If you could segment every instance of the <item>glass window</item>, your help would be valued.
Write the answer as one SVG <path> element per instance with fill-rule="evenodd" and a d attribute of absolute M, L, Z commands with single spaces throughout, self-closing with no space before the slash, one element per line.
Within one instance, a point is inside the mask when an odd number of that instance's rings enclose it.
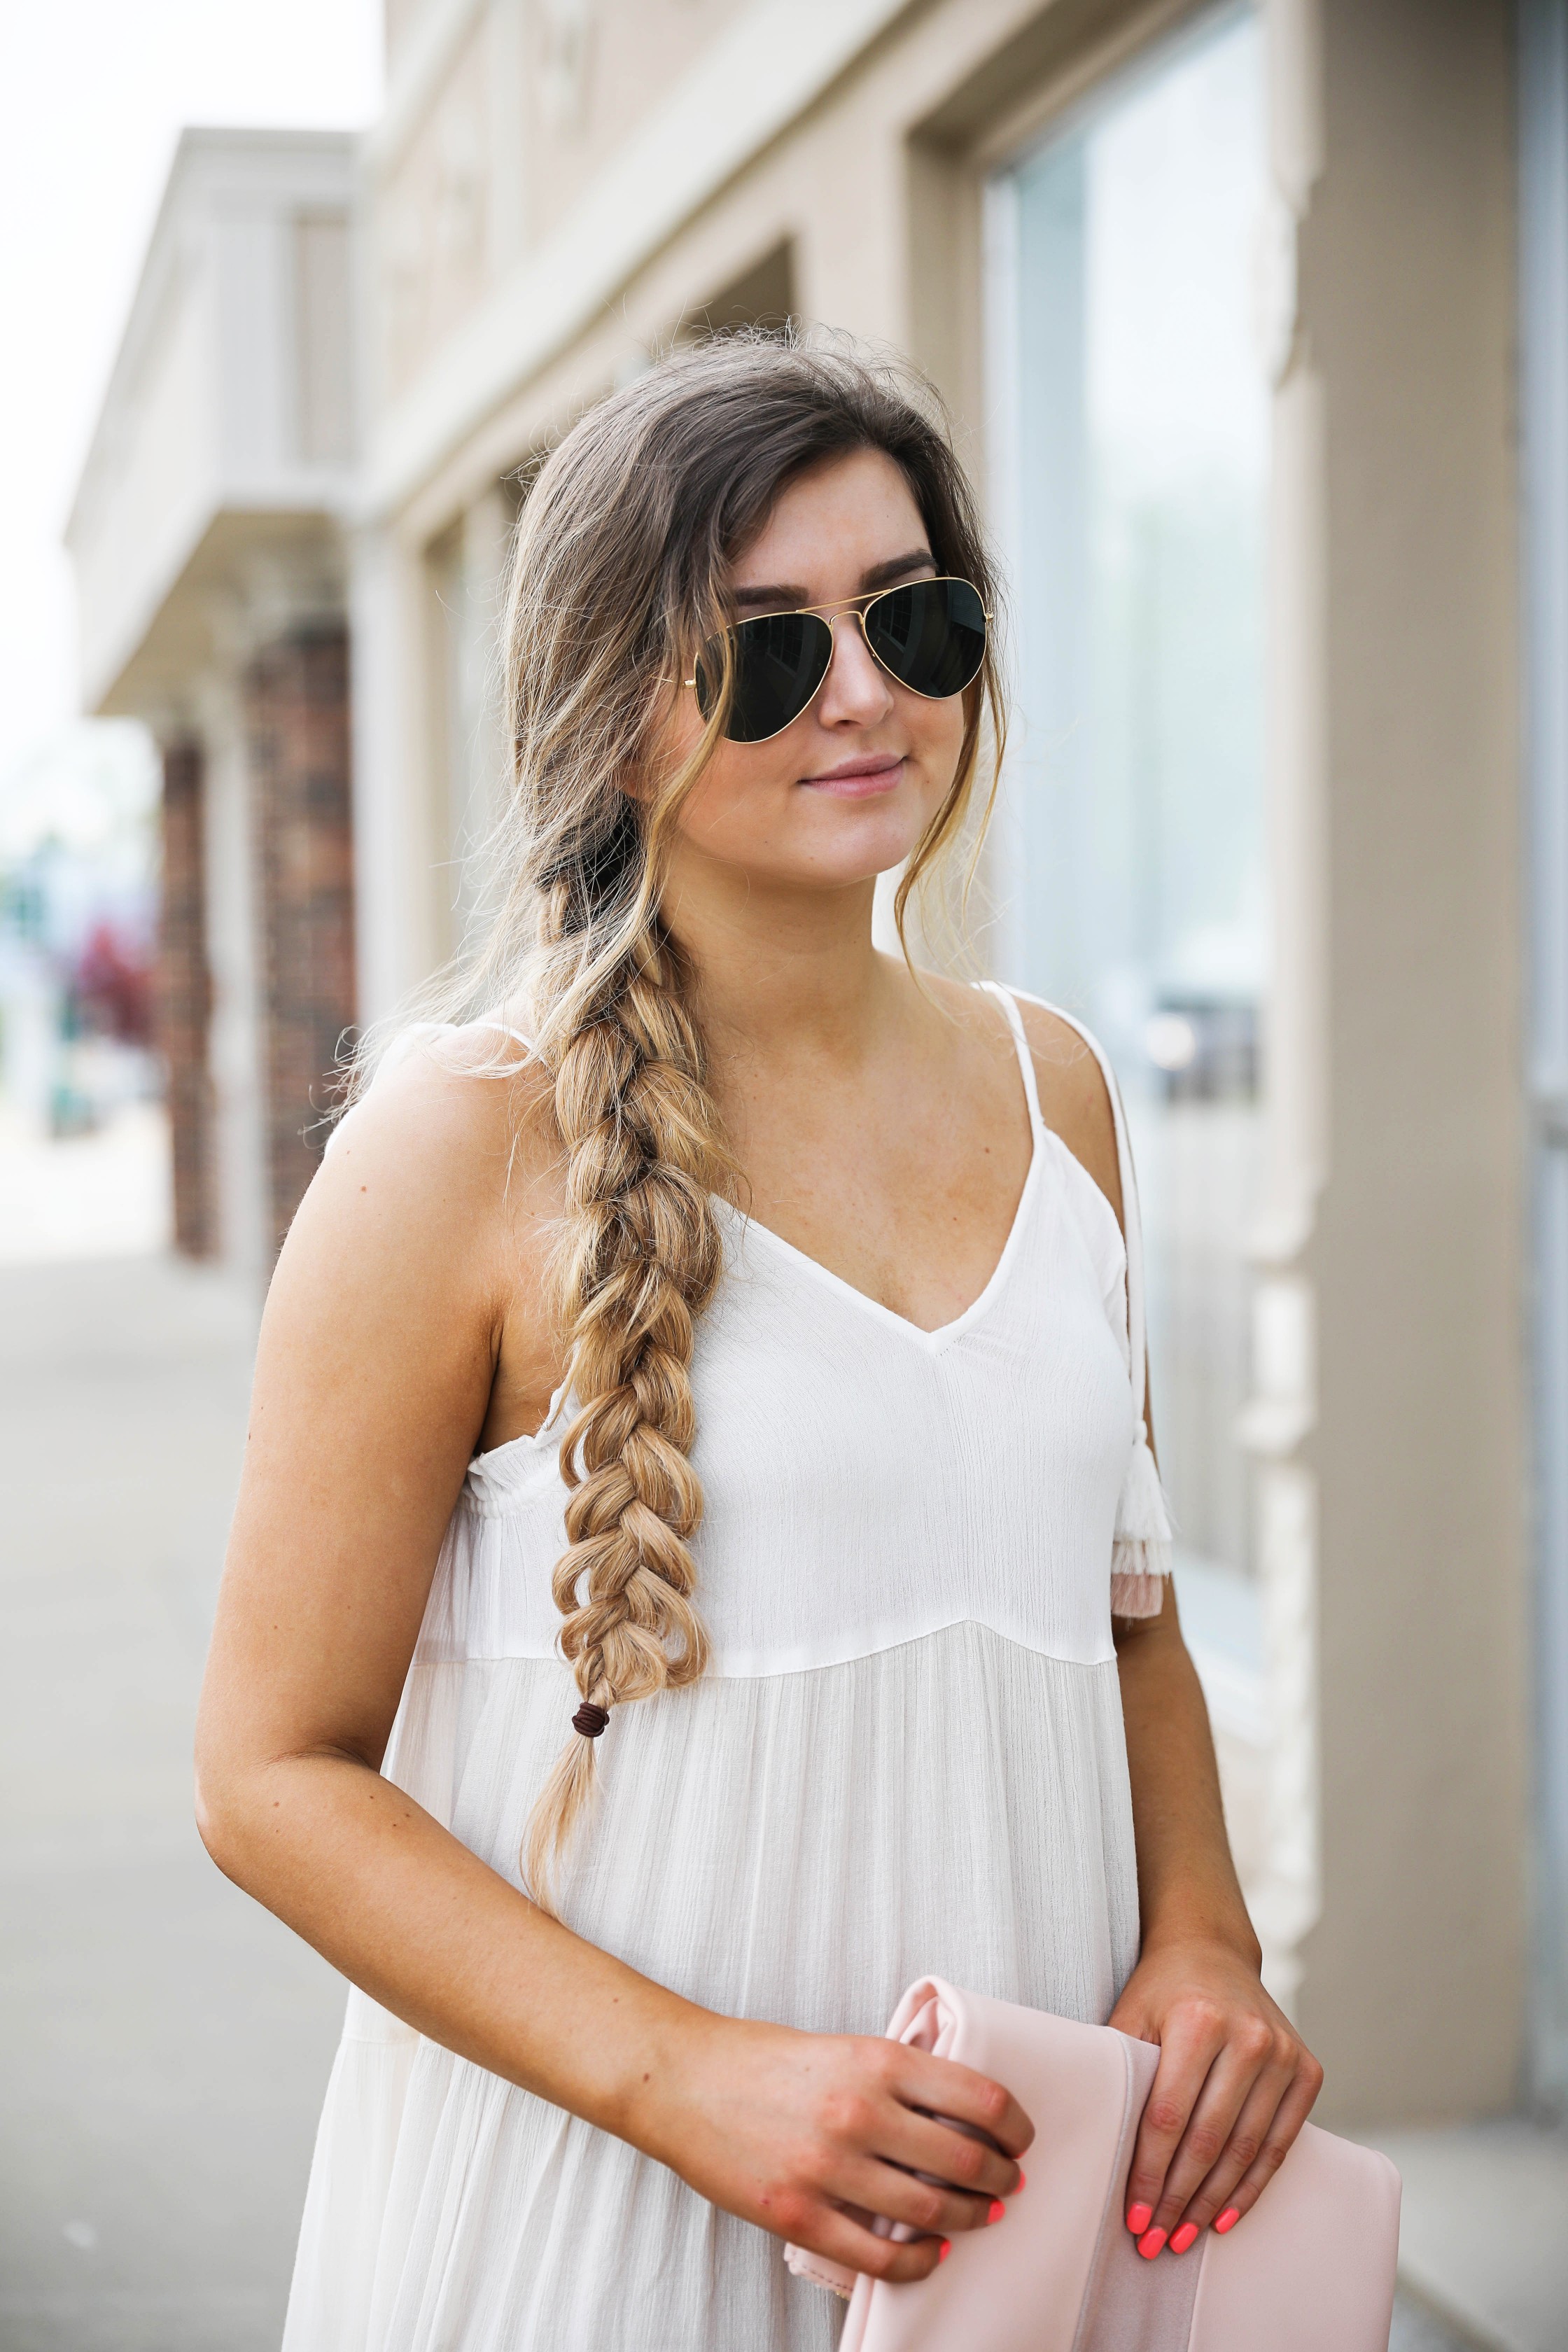
<path fill-rule="evenodd" d="M 1190 1629 L 1243 1655 L 1257 1645 L 1248 1476 L 1236 1426 L 1249 1389 L 1250 1319 L 1247 1244 L 1259 1171 L 1262 1013 L 1269 936 L 1262 780 L 1264 547 L 1268 408 L 1250 295 L 1265 184 L 1262 44 L 1252 11 L 1226 10 L 1142 63 L 1000 178 L 991 205 L 991 335 L 1000 456 L 994 509 L 1011 557 L 1016 727 L 992 868 L 997 971 L 1087 1020 L 1111 1053 L 1124 1091 L 1141 1175 L 1150 1265 L 1150 1330 L 1156 1433 L 1179 1526 L 1178 1580 Z"/>

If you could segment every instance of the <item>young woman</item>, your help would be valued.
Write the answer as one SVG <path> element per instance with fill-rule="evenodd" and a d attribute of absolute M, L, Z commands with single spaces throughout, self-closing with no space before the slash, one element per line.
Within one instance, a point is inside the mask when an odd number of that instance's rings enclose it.
<path fill-rule="evenodd" d="M 668 361 L 576 425 L 534 481 L 517 542 L 506 646 L 515 769 L 503 914 L 462 1018 L 412 1030 L 340 1130 L 283 1249 L 262 1332 L 249 1449 L 205 1698 L 199 1759 L 202 1832 L 218 1864 L 325 1953 L 355 1986 L 321 2127 L 285 2340 L 300 2352 L 805 2352 L 834 2342 L 840 2306 L 784 2265 L 782 2241 L 895 2280 L 927 2274 L 958 2231 L 1002 2226 L 1034 2126 L 1003 2084 L 879 2038 L 904 1985 L 921 1973 L 1143 2036 L 1163 2053 L 1139 2135 L 1126 2220 L 1152 2260 L 1247 2213 L 1308 2113 L 1321 2072 L 1268 1995 L 1228 1855 L 1204 1706 L 1163 1577 L 1159 1488 L 1145 1441 L 1136 1219 L 1121 1126 L 1097 1054 L 1071 1023 L 1029 1000 L 921 976 L 872 945 L 875 877 L 903 867 L 905 893 L 964 825 L 994 677 L 985 635 L 995 595 L 968 490 L 943 436 L 896 379 L 842 352 L 743 340 Z M 873 2233 L 877 2215 L 914 2225 L 909 2243 Z M 980 2126 L 1002 2153 L 931 2118 Z"/>

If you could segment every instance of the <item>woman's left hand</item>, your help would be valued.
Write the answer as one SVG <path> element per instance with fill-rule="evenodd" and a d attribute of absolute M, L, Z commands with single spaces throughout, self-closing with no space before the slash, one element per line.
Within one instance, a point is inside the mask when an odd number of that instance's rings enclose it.
<path fill-rule="evenodd" d="M 1264 1989 L 1251 1959 L 1224 1940 L 1180 1937 L 1148 1946 L 1109 2021 L 1121 2032 L 1160 2046 L 1159 2068 L 1144 2107 L 1128 2182 L 1125 2221 L 1150 2260 L 1163 2249 L 1184 2253 L 1211 2222 L 1223 2234 L 1247 2214 L 1279 2167 L 1312 2106 L 1322 2081 L 1322 2069 Z"/>

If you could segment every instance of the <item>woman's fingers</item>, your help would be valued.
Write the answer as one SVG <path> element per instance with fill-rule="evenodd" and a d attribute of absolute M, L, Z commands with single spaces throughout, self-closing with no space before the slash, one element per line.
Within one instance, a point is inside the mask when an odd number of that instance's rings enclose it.
<path fill-rule="evenodd" d="M 835 2168 L 834 2202 L 821 2202 L 809 2225 L 798 2231 L 795 2242 L 874 2276 L 903 2281 L 925 2276 L 932 2270 L 955 2235 L 999 2224 L 1005 2218 L 1006 2207 L 1002 2196 L 957 2189 L 940 2179 L 923 2179 L 895 2163 L 869 2157 L 847 2158 Z M 950 2150 L 974 2146 L 958 2135 L 947 2134 Z M 898 2227 L 893 2237 L 871 2226 L 877 2217 Z M 1009 2163 L 1005 2167 L 1016 2186 L 1017 2168 Z M 988 2150 L 991 2163 L 1003 2162 Z"/>
<path fill-rule="evenodd" d="M 922 2179 L 897 2166 L 870 2158 L 847 2163 L 842 2171 L 846 2202 L 922 2234 L 946 2238 L 990 2226 L 1005 2218 L 1005 2200 L 996 2195 L 966 2193 L 937 2179 Z"/>
<path fill-rule="evenodd" d="M 1219 2163 L 1186 2208 L 1172 2238 L 1173 2249 L 1190 2225 L 1195 2232 L 1223 2219 L 1226 2229 L 1236 2225 L 1226 2216 L 1245 2217 L 1277 2172 L 1308 2117 L 1321 2085 L 1322 2069 L 1317 2061 L 1303 2050 L 1282 2095 L 1266 2120 L 1254 2120 L 1249 2100 Z"/>
<path fill-rule="evenodd" d="M 1170 2163 L 1151 2226 L 1169 2238 L 1194 2217 L 1194 2200 L 1214 2182 L 1224 2192 L 1238 2180 L 1258 2154 L 1295 2071 L 1289 2055 L 1276 2047 L 1266 2028 L 1231 2041 L 1213 2065 Z"/>
<path fill-rule="evenodd" d="M 947 2239 L 930 2235 L 901 2241 L 877 2234 L 865 2221 L 825 2203 L 794 2229 L 792 2242 L 855 2271 L 902 2283 L 927 2277 L 942 2259 Z"/>
<path fill-rule="evenodd" d="M 904 2105 L 939 2117 L 947 2116 L 970 2126 L 997 2143 L 1008 2158 L 1017 2158 L 1026 2149 L 1036 2134 L 1033 2122 L 1004 2085 L 965 2065 L 894 2042 L 889 2044 L 888 2087 Z"/>
<path fill-rule="evenodd" d="M 892 2108 L 887 2128 L 876 2135 L 872 2153 L 890 2163 L 915 2173 L 926 2175 L 987 2200 L 1015 2195 L 1022 2177 L 1018 2164 L 985 2142 L 952 2127 L 942 2116 L 916 2114 L 900 2105 Z"/>
<path fill-rule="evenodd" d="M 1171 2222 L 1160 2231 L 1155 2218 L 1164 2198 L 1168 2173 L 1215 2060 L 1226 2045 L 1227 2019 L 1207 2004 L 1188 2003 L 1166 2019 L 1157 2074 L 1144 2105 L 1127 2183 L 1126 2215 L 1128 2226 L 1151 2252 L 1160 2252 Z M 1237 2088 L 1235 2105 L 1209 2160 L 1216 2158 L 1248 2084 Z M 1171 2210 L 1171 2220 L 1181 2210 L 1180 2204 Z M 1151 2232 L 1158 2231 L 1158 2242 L 1151 2242 Z"/>

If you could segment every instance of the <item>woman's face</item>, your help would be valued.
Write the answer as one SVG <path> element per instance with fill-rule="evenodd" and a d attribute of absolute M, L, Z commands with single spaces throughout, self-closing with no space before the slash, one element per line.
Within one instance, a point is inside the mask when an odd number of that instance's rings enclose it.
<path fill-rule="evenodd" d="M 834 613 L 834 655 L 825 681 L 808 709 L 774 739 L 753 745 L 724 740 L 679 815 L 682 851 L 742 871 L 754 881 L 832 887 L 865 883 L 910 856 L 953 782 L 964 730 L 963 697 L 929 700 L 897 683 L 872 658 L 853 613 Z M 901 469 L 880 451 L 862 450 L 812 469 L 784 490 L 764 530 L 734 566 L 731 593 L 736 617 L 830 605 L 937 572 L 924 522 Z M 680 688 L 666 748 L 679 758 L 694 749 L 703 727 L 693 691 Z"/>

